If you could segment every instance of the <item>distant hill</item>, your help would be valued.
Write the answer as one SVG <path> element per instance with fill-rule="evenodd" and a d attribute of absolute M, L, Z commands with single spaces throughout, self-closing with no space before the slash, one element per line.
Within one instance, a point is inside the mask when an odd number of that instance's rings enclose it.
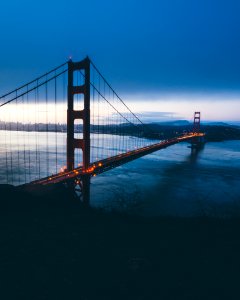
<path fill-rule="evenodd" d="M 190 125 L 190 122 L 186 120 L 176 120 L 172 121 L 158 122 L 153 122 L 149 124 L 152 125 L 150 124 L 154 125 L 170 126 L 183 126 Z"/>
<path fill-rule="evenodd" d="M 230 124 L 223 122 L 202 122 L 202 125 L 217 126 L 232 126 Z"/>
<path fill-rule="evenodd" d="M 174 120 L 176 121 L 156 122 L 145 124 L 139 124 L 134 126 L 128 123 L 101 125 L 91 125 L 90 127 L 91 133 L 96 133 L 120 135 L 124 135 L 148 138 L 158 140 L 167 139 L 181 135 L 184 133 L 192 131 L 193 124 L 186 120 Z M 201 124 L 201 131 L 206 132 L 206 141 L 240 140 L 240 126 L 232 125 L 222 122 L 207 122 Z M 25 124 L 12 122 L 10 123 L 5 123 L 0 121 L 0 130 L 21 131 L 56 132 L 54 131 L 66 133 L 67 129 L 67 124 L 45 124 L 41 123 L 37 124 Z M 83 129 L 81 125 L 75 125 L 75 133 L 81 133 Z"/>

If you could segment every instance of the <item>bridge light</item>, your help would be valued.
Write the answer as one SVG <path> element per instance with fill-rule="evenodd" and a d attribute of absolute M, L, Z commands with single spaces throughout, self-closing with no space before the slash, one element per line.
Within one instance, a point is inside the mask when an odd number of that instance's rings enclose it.
<path fill-rule="evenodd" d="M 102 163 L 100 163 L 97 165 L 101 167 L 102 165 Z"/>

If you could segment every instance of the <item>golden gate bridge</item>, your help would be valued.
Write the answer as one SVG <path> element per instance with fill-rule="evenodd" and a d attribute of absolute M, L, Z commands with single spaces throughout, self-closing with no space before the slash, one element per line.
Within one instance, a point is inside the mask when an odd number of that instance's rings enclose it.
<path fill-rule="evenodd" d="M 180 142 L 188 141 L 196 148 L 204 142 L 204 133 L 200 132 L 200 112 L 195 112 L 192 130 L 179 135 L 165 138 L 163 133 L 155 133 L 150 125 L 142 122 L 140 118 L 136 115 L 115 91 L 91 60 L 87 57 L 78 63 L 70 60 L 22 86 L 0 97 L 0 128 L 1 132 L 0 157 L 1 161 L 0 184 L 12 184 L 27 188 L 64 183 L 69 187 L 77 191 L 85 204 L 89 204 L 90 194 L 90 181 L 92 177 L 128 162 L 148 154 L 168 147 Z"/>

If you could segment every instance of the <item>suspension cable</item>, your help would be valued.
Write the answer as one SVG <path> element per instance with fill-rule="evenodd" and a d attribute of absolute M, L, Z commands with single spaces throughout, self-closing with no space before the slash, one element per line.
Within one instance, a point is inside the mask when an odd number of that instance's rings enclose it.
<path fill-rule="evenodd" d="M 112 91 L 119 100 L 127 109 L 141 124 L 153 133 L 155 134 L 155 133 L 149 126 L 142 122 L 139 118 L 125 103 L 115 91 L 105 78 L 96 66 L 92 61 L 91 59 L 90 62 L 95 70 L 97 71 L 100 76 L 104 81 L 107 85 Z"/>
<path fill-rule="evenodd" d="M 66 65 L 69 62 L 66 62 L 53 69 L 40 76 L 33 80 L 15 89 L 10 92 L 9 92 L 2 96 L 0 96 L 0 100 L 1 99 L 8 96 L 13 93 L 15 93 L 20 90 L 35 82 L 35 81 L 39 81 L 41 79 L 45 77 L 51 73 L 54 72 L 60 68 Z"/>
<path fill-rule="evenodd" d="M 1 104 L 0 103 L 0 108 L 5 105 L 9 103 L 10 103 L 18 98 L 27 94 L 44 85 L 45 84 L 46 84 L 50 81 L 58 77 L 68 71 L 68 69 L 67 69 L 65 70 L 64 70 L 56 75 L 55 75 L 41 83 L 36 85 L 36 86 L 32 88 L 27 90 L 27 91 L 23 93 L 18 95 L 18 96 L 11 99 Z M 24 85 L 27 87 L 28 85 L 29 84 Z"/>

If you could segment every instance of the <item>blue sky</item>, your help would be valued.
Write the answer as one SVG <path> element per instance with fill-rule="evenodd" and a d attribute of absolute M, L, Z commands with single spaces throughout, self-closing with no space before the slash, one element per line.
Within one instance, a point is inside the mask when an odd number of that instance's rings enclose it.
<path fill-rule="evenodd" d="M 78 61 L 88 54 L 123 98 L 133 103 L 142 103 L 146 102 L 157 103 L 158 110 L 160 102 L 176 103 L 165 110 L 179 112 L 175 105 L 181 101 L 190 101 L 192 111 L 195 104 L 208 102 L 210 106 L 206 110 L 218 110 L 216 98 L 219 94 L 219 101 L 229 101 L 236 104 L 235 111 L 239 108 L 238 99 L 240 92 L 240 41 L 239 37 L 240 27 L 240 2 L 236 0 L 160 0 L 136 1 L 132 0 L 112 1 L 78 1 L 74 0 L 44 1 L 11 0 L 0 3 L 0 11 L 1 44 L 0 51 L 0 93 L 26 82 L 66 60 L 71 56 Z M 236 119 L 238 115 L 229 113 L 224 119 L 232 118 Z"/>

